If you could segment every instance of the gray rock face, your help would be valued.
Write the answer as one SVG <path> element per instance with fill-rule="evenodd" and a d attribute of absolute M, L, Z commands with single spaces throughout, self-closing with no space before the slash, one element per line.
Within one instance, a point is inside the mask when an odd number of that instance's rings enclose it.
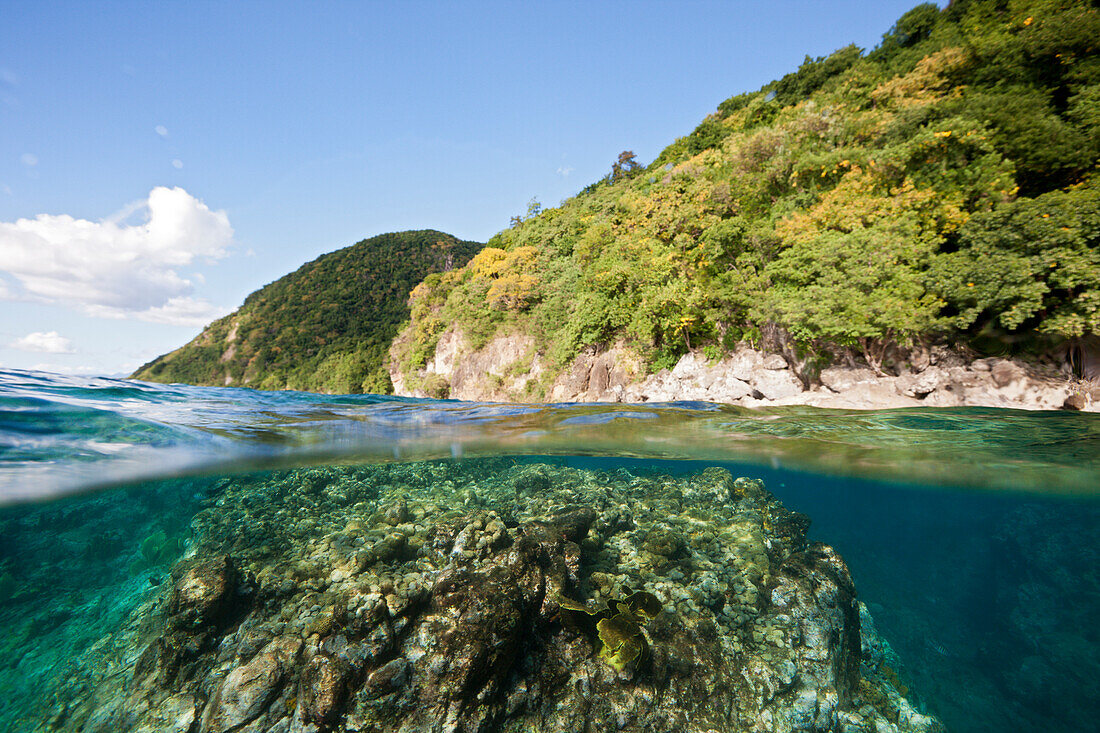
<path fill-rule="evenodd" d="M 971 359 L 942 347 L 912 350 L 899 366 L 900 376 L 879 375 L 864 366 L 827 366 L 815 378 L 806 358 L 759 351 L 743 343 L 720 361 L 709 361 L 698 353 L 686 353 L 674 367 L 645 377 L 640 363 L 623 343 L 603 351 L 582 353 L 554 379 L 547 396 L 554 402 L 641 402 L 706 401 L 758 407 L 772 405 L 805 405 L 849 409 L 879 409 L 922 406 L 989 406 L 1028 409 L 1061 409 L 1074 384 L 1066 375 L 1009 359 Z M 425 372 L 426 378 L 446 378 L 452 397 L 480 400 L 529 400 L 528 388 L 545 377 L 542 359 L 533 349 L 533 341 L 525 336 L 499 337 L 476 352 L 464 348 L 463 335 L 447 330 Z M 408 390 L 402 374 L 390 373 L 398 395 L 430 396 L 422 390 Z M 1083 409 L 1100 411 L 1100 397 L 1085 401 Z"/>
<path fill-rule="evenodd" d="M 200 725 L 201 733 L 226 733 L 254 720 L 263 712 L 279 692 L 288 667 L 296 661 L 302 641 L 292 638 L 281 638 L 272 641 L 248 663 L 232 670 L 219 686 L 208 704 Z"/>
<path fill-rule="evenodd" d="M 763 359 L 761 366 L 763 369 L 770 370 L 779 370 L 788 369 L 787 361 L 780 354 L 772 354 Z"/>
<path fill-rule="evenodd" d="M 820 382 L 834 392 L 841 393 L 851 389 L 858 384 L 871 383 L 877 380 L 877 376 L 869 369 L 832 366 L 822 370 L 819 376 Z"/>
<path fill-rule="evenodd" d="M 939 723 L 913 710 L 869 649 L 882 648 L 841 557 L 827 545 L 807 543 L 808 518 L 788 511 L 758 482 L 713 467 L 690 477 L 614 475 L 548 466 L 485 461 L 288 472 L 231 489 L 217 508 L 199 515 L 192 529 L 199 558 L 182 564 L 162 610 L 140 618 L 118 633 L 146 640 L 149 651 L 125 673 L 106 675 L 67 728 L 117 731 L 172 730 L 218 733 L 357 731 L 556 732 L 601 729 L 609 723 L 623 731 L 869 733 L 886 730 L 910 733 L 940 731 Z M 224 597 L 226 592 L 189 591 L 229 572 L 255 580 L 260 586 L 244 617 L 224 617 L 220 625 L 173 624 L 187 598 Z"/>
<path fill-rule="evenodd" d="M 756 373 L 751 385 L 763 395 L 765 399 L 776 401 L 799 395 L 805 390 L 802 384 L 789 370 L 776 370 L 768 369 Z"/>
<path fill-rule="evenodd" d="M 900 394 L 920 399 L 935 391 L 940 385 L 942 379 L 939 370 L 931 369 L 915 375 L 901 375 L 895 382 L 895 387 Z"/>
<path fill-rule="evenodd" d="M 170 611 L 174 616 L 174 625 L 195 627 L 217 622 L 232 602 L 238 576 L 230 557 L 224 556 L 182 566 L 175 572 L 179 577 L 174 586 L 168 603 Z"/>
<path fill-rule="evenodd" d="M 990 368 L 990 375 L 994 384 L 998 387 L 1006 387 L 1018 380 L 1026 377 L 1026 372 L 1022 367 L 1008 360 L 999 360 Z"/>

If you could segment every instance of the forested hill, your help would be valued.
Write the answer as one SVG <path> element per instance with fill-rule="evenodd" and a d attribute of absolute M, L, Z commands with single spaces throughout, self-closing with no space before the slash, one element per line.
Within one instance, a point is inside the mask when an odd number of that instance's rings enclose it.
<path fill-rule="evenodd" d="M 244 386 L 268 389 L 293 389 L 345 393 L 390 393 L 389 379 L 382 363 L 390 342 L 409 315 L 407 301 L 410 290 L 427 275 L 465 265 L 482 245 L 430 230 L 383 234 L 322 256 L 248 296 L 239 310 L 211 324 L 190 343 L 141 367 L 132 377 L 149 381 Z"/>
<path fill-rule="evenodd" d="M 717 356 L 740 342 L 777 336 L 820 362 L 846 349 L 882 369 L 908 345 L 933 338 L 999 348 L 1041 349 L 1100 332 L 1100 15 L 1096 2 L 1064 0 L 954 0 L 944 10 L 928 2 L 904 14 L 873 51 L 850 46 L 804 64 L 782 79 L 725 101 L 690 134 L 674 142 L 647 166 L 624 152 L 607 177 L 553 209 L 536 205 L 497 236 L 465 267 L 429 277 L 413 292 L 413 323 L 394 348 L 396 365 L 414 386 L 444 329 L 460 329 L 473 349 L 497 335 L 533 335 L 549 379 L 584 349 L 623 341 L 652 369 L 671 364 L 689 348 Z"/>

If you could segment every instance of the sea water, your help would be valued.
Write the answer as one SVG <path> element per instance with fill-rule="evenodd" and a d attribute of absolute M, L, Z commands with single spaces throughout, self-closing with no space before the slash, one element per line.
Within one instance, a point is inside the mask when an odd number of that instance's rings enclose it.
<path fill-rule="evenodd" d="M 82 705 L 131 672 L 141 650 L 120 648 L 189 550 L 198 524 L 216 522 L 227 502 L 272 501 L 240 487 L 264 486 L 335 465 L 368 472 L 398 465 L 433 476 L 447 466 L 486 476 L 537 463 L 628 476 L 690 476 L 719 465 L 738 477 L 758 478 L 785 507 L 810 517 L 810 538 L 836 548 L 850 568 L 858 594 L 893 653 L 895 682 L 917 709 L 940 719 L 950 731 L 1080 731 L 1100 728 L 1100 451 L 1100 415 L 972 408 L 895 410 L 866 412 L 789 408 L 753 410 L 702 403 L 622 405 L 509 405 L 155 385 L 115 379 L 65 377 L 37 372 L 0 371 L 0 731 L 80 730 Z M 240 533 L 262 533 L 262 527 L 238 527 Z"/>

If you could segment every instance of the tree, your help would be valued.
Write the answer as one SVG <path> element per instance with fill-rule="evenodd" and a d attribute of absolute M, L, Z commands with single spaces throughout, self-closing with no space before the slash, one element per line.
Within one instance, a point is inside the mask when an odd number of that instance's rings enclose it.
<path fill-rule="evenodd" d="M 637 162 L 635 152 L 627 150 L 620 153 L 616 161 L 612 166 L 612 170 L 610 176 L 610 181 L 615 182 L 625 178 L 631 177 L 636 171 L 640 170 L 642 166 Z"/>
<path fill-rule="evenodd" d="M 933 282 L 945 299 L 958 311 L 953 324 L 960 328 L 980 327 L 991 322 L 1011 331 L 1030 329 L 1071 338 L 1100 332 L 1100 189 L 1085 185 L 1065 191 L 1056 191 L 1031 199 L 1020 199 L 986 214 L 976 215 L 961 229 L 959 250 L 938 256 L 932 270 Z"/>
<path fill-rule="evenodd" d="M 774 284 L 765 294 L 761 315 L 785 326 L 796 339 L 807 342 L 819 339 L 843 345 L 857 345 L 874 371 L 881 373 L 881 362 L 885 347 L 894 342 L 905 342 L 935 327 L 942 302 L 925 287 L 921 266 L 931 254 L 931 246 L 922 242 L 914 222 L 909 220 L 872 228 L 857 228 L 850 232 L 824 231 L 814 238 L 797 241 L 766 268 Z"/>

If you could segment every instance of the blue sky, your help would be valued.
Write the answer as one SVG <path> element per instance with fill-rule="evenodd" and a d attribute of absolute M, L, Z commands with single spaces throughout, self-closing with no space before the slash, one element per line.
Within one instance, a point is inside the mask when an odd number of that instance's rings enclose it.
<path fill-rule="evenodd" d="M 533 198 L 553 206 L 606 173 L 619 152 L 630 148 L 646 163 L 733 94 L 752 90 L 796 68 L 805 55 L 821 56 L 852 42 L 869 49 L 914 1 L 855 2 L 313 3 L 29 3 L 0 0 L 0 300 L 0 367 L 103 373 L 122 373 L 193 338 L 206 321 L 236 308 L 247 294 L 321 254 L 382 232 L 430 227 L 484 242 Z"/>

